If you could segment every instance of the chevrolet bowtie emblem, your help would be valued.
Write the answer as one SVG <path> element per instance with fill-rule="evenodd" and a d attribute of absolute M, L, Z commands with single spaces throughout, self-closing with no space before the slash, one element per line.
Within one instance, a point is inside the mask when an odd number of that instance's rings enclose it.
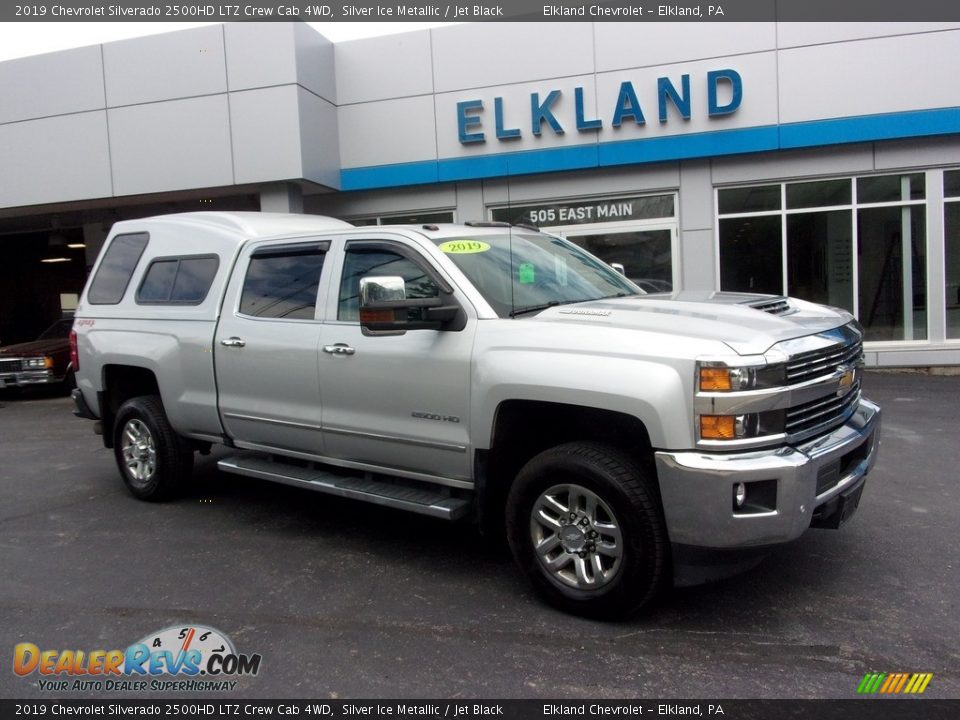
<path fill-rule="evenodd" d="M 837 397 L 844 397 L 852 390 L 856 376 L 856 372 L 855 368 L 843 366 L 837 369 L 844 371 L 839 380 L 837 392 Z"/>

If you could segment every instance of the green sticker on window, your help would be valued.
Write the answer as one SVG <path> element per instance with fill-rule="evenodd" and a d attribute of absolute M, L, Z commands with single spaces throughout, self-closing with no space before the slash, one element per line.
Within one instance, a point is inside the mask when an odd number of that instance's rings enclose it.
<path fill-rule="evenodd" d="M 531 263 L 524 263 L 519 265 L 518 269 L 519 277 L 519 284 L 531 284 L 535 283 L 535 266 Z"/>
<path fill-rule="evenodd" d="M 465 240 L 456 240 L 454 241 L 448 241 L 443 243 L 438 246 L 441 251 L 448 254 L 469 254 L 485 252 L 489 250 L 491 246 L 487 243 L 481 241 Z"/>

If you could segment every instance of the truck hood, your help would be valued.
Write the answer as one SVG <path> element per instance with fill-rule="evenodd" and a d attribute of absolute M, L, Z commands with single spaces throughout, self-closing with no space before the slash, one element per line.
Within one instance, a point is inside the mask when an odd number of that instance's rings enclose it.
<path fill-rule="evenodd" d="M 814 304 L 794 298 L 737 293 L 681 291 L 673 294 L 657 294 L 606 299 L 549 308 L 536 316 L 537 321 L 600 325 L 721 342 L 740 355 L 762 354 L 775 344 L 782 341 L 823 332 L 850 322 L 853 316 L 843 310 Z"/>
<path fill-rule="evenodd" d="M 51 339 L 38 340 L 26 342 L 0 347 L 0 357 L 15 357 L 38 356 L 69 350 L 69 340 L 62 338 L 49 338 Z"/>

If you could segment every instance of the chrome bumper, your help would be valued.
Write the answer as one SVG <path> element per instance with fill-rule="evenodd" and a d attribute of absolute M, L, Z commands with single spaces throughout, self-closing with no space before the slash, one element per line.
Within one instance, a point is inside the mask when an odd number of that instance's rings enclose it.
<path fill-rule="evenodd" d="M 43 384 L 49 384 L 63 381 L 62 377 L 58 378 L 49 370 L 23 370 L 18 372 L 6 373 L 0 373 L 0 388 L 7 387 L 20 387 L 28 385 Z"/>
<path fill-rule="evenodd" d="M 858 408 L 845 424 L 827 434 L 793 447 L 733 454 L 694 452 L 657 452 L 655 456 L 667 528 L 672 543 L 707 548 L 747 548 L 787 542 L 797 537 L 810 527 L 816 510 L 837 496 L 857 486 L 875 464 L 880 438 L 881 410 L 874 403 L 861 398 Z M 734 508 L 734 490 L 737 482 L 775 481 L 776 494 L 769 510 L 746 512 Z M 817 494 L 818 477 L 830 483 L 837 472 L 836 482 Z"/>

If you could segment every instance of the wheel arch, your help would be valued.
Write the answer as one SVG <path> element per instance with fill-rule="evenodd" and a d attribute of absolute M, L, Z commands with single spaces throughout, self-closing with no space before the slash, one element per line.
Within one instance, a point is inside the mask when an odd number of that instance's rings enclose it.
<path fill-rule="evenodd" d="M 544 450 L 570 442 L 601 442 L 618 448 L 641 463 L 656 478 L 650 435 L 644 421 L 634 416 L 610 409 L 561 403 L 530 400 L 506 400 L 498 405 L 494 418 L 491 447 L 487 450 L 477 450 L 475 458 L 478 499 L 478 513 L 481 529 L 494 536 L 501 533 L 506 498 L 513 480 L 526 463 Z"/>
<path fill-rule="evenodd" d="M 156 375 L 152 369 L 138 366 L 117 364 L 106 364 L 102 369 L 100 407 L 104 431 L 102 436 L 105 447 L 112 448 L 114 444 L 114 424 L 117 413 L 124 402 L 134 397 L 152 395 L 161 396 L 160 390 Z"/>

